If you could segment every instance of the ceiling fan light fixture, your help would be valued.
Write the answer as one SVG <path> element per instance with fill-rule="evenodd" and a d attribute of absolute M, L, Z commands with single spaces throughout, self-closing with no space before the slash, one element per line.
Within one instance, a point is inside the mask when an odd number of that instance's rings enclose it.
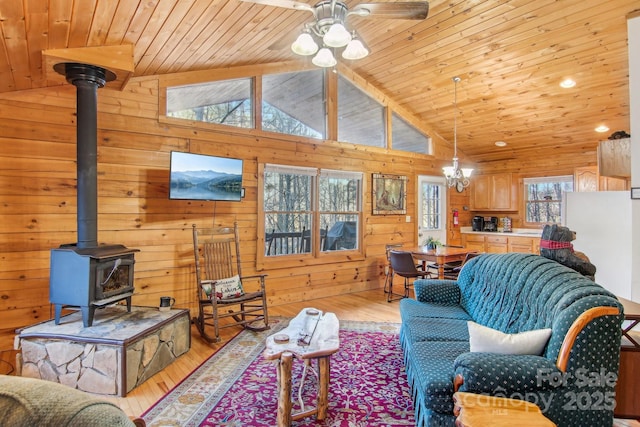
<path fill-rule="evenodd" d="M 338 22 L 331 25 L 331 26 L 327 32 L 323 37 L 323 41 L 327 46 L 332 47 L 342 47 L 347 45 L 351 40 L 351 35 L 346 29 L 343 24 Z"/>
<path fill-rule="evenodd" d="M 293 52 L 299 55 L 306 56 L 315 54 L 318 50 L 318 46 L 311 35 L 307 32 L 302 32 L 298 37 L 291 46 Z"/>
<path fill-rule="evenodd" d="M 312 60 L 312 63 L 317 66 L 326 68 L 336 66 L 337 62 L 331 51 L 327 48 L 323 46 Z"/>
<path fill-rule="evenodd" d="M 350 60 L 356 60 L 361 59 L 368 56 L 369 52 L 364 46 L 360 40 L 354 38 L 350 41 L 345 49 L 342 54 L 343 58 Z"/>

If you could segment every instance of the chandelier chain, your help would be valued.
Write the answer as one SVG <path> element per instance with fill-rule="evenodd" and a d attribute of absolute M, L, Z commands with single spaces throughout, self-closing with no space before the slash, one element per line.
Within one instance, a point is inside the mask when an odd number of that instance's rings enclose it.
<path fill-rule="evenodd" d="M 460 168 L 458 161 L 457 152 L 457 84 L 461 79 L 457 76 L 452 78 L 454 85 L 454 155 L 452 161 L 452 166 L 443 167 L 444 174 L 447 180 L 447 185 L 450 187 L 455 187 L 457 191 L 461 191 L 470 184 L 469 178 L 473 170 L 469 168 Z"/>

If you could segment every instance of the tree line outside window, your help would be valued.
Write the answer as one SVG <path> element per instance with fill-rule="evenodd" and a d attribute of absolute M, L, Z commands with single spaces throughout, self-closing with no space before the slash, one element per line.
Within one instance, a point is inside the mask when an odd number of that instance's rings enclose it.
<path fill-rule="evenodd" d="M 358 250 L 358 236 L 362 215 L 362 173 L 358 172 L 343 171 L 267 164 L 264 169 L 263 186 L 265 242 L 265 256 L 272 256 L 311 253 L 315 245 L 320 252 L 348 250 Z"/>
<path fill-rule="evenodd" d="M 530 178 L 524 178 L 525 194 L 525 201 L 526 222 L 531 223 L 555 223 L 560 224 L 562 220 L 563 193 L 573 191 L 573 176 L 556 176 L 554 177 Z"/>

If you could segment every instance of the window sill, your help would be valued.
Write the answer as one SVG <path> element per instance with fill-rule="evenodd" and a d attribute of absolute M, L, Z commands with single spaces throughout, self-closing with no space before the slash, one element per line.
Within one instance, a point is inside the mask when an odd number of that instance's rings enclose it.
<path fill-rule="evenodd" d="M 271 270 L 304 266 L 309 266 L 331 264 L 346 262 L 362 261 L 366 258 L 363 253 L 356 251 L 340 251 L 338 252 L 324 253 L 315 258 L 311 254 L 301 255 L 297 254 L 293 255 L 287 255 L 258 258 L 256 267 L 257 271 Z"/>

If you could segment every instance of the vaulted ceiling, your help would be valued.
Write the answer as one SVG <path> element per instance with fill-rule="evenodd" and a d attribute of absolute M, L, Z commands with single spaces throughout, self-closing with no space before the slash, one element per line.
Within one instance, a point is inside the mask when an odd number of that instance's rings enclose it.
<path fill-rule="evenodd" d="M 458 76 L 458 147 L 471 159 L 479 162 L 515 158 L 525 159 L 532 149 L 588 146 L 618 130 L 630 131 L 628 82 L 627 15 L 640 12 L 638 0 L 432 0 L 426 20 L 408 20 L 350 16 L 347 24 L 356 29 L 372 53 L 366 58 L 344 64 L 414 114 L 445 139 L 453 142 L 453 76 Z M 113 46 L 129 44 L 134 46 L 134 77 L 206 69 L 309 59 L 293 55 L 287 44 L 313 16 L 308 12 L 231 0 L 4 0 L 0 1 L 0 93 L 32 89 L 57 84 L 44 78 L 42 50 L 94 46 Z M 574 88 L 564 89 L 558 85 L 567 76 L 578 82 Z M 599 135 L 593 129 L 605 123 L 611 130 Z M 495 140 L 508 142 L 504 149 L 496 149 Z M 350 9 L 361 1 L 346 0 Z"/>

